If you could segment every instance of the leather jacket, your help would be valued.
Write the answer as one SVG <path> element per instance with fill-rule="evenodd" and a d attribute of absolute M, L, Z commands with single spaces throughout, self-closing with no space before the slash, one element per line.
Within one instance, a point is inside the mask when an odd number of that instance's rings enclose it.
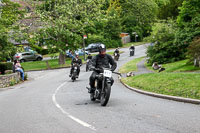
<path fill-rule="evenodd" d="M 117 64 L 114 60 L 111 55 L 107 54 L 106 53 L 104 57 L 101 57 L 99 54 L 95 56 L 92 58 L 92 66 L 96 68 L 111 68 L 111 71 L 114 71 L 116 69 L 117 65 Z"/>
<path fill-rule="evenodd" d="M 82 60 L 80 59 L 75 58 L 73 59 L 72 60 L 71 64 L 72 66 L 74 62 L 75 63 L 79 64 L 80 67 L 82 64 Z"/>

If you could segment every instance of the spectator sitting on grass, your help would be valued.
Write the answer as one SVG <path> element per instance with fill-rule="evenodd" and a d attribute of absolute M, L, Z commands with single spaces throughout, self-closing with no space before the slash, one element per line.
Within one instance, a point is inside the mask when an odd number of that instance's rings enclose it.
<path fill-rule="evenodd" d="M 156 63 L 155 61 L 152 66 L 153 69 L 156 70 L 160 70 L 158 72 L 164 71 L 165 69 L 166 68 L 162 68 L 162 65 L 158 65 L 157 61 Z"/>

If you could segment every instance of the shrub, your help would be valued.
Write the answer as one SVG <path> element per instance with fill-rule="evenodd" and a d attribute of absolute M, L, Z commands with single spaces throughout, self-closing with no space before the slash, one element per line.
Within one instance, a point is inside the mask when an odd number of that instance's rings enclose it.
<path fill-rule="evenodd" d="M 148 60 L 150 64 L 153 64 L 153 62 L 158 62 L 159 64 L 173 62 L 178 60 L 183 59 L 184 56 L 181 53 L 179 48 L 173 43 L 175 36 L 175 29 L 176 29 L 172 22 L 164 22 L 160 23 L 157 23 L 153 28 L 153 30 L 151 34 L 151 37 L 148 38 L 150 42 L 153 42 L 153 45 L 148 47 L 147 50 L 147 57 L 150 59 Z"/>
<path fill-rule="evenodd" d="M 13 68 L 13 64 L 10 62 L 3 62 L 1 63 L 0 64 L 0 70 L 1 74 L 5 74 L 5 71 L 8 70 L 12 70 Z"/>

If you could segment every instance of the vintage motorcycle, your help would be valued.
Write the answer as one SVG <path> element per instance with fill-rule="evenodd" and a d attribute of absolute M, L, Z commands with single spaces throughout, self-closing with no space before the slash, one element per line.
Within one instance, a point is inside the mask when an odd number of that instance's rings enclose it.
<path fill-rule="evenodd" d="M 73 63 L 73 66 L 71 78 L 71 79 L 73 83 L 76 79 L 77 77 L 78 79 L 78 70 L 79 64 L 75 63 Z"/>
<path fill-rule="evenodd" d="M 87 59 L 86 62 L 86 72 L 89 71 L 89 67 L 91 63 L 91 59 Z"/>
<path fill-rule="evenodd" d="M 114 58 L 117 62 L 119 59 L 120 54 L 116 53 L 114 53 Z"/>
<path fill-rule="evenodd" d="M 93 68 L 93 71 L 100 71 L 102 72 L 97 75 L 96 74 L 95 83 L 95 88 L 94 93 L 90 93 L 90 96 L 91 101 L 100 100 L 101 106 L 106 106 L 109 100 L 111 91 L 112 81 L 112 73 L 118 74 L 121 75 L 120 73 L 114 72 L 113 72 L 109 69 L 105 68 L 101 69 L 97 68 Z M 87 87 L 88 91 L 90 92 L 90 89 L 92 88 Z"/>
<path fill-rule="evenodd" d="M 129 49 L 130 53 L 130 56 L 134 56 L 134 54 L 135 50 L 133 49 Z"/>

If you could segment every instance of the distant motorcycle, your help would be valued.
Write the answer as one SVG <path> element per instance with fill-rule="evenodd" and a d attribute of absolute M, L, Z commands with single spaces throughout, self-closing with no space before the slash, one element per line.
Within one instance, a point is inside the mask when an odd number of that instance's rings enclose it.
<path fill-rule="evenodd" d="M 73 83 L 76 79 L 77 77 L 78 79 L 78 70 L 79 64 L 75 63 L 74 62 L 73 67 L 71 79 Z"/>
<path fill-rule="evenodd" d="M 119 60 L 119 56 L 121 56 L 117 53 L 114 53 L 114 58 L 117 62 Z"/>
<path fill-rule="evenodd" d="M 87 59 L 86 62 L 86 72 L 89 71 L 89 67 L 91 63 L 91 59 Z"/>
<path fill-rule="evenodd" d="M 112 73 L 121 74 L 119 73 L 110 71 L 109 69 L 103 68 L 105 69 L 101 70 L 103 72 L 96 75 L 95 82 L 95 88 L 94 93 L 90 93 L 90 97 L 91 101 L 95 101 L 96 99 L 100 100 L 101 106 L 106 106 L 109 100 L 110 96 L 112 83 L 110 82 L 112 82 L 111 77 L 112 79 Z M 95 71 L 100 71 L 100 69 L 96 68 L 92 69 Z M 90 89 L 89 87 L 88 89 Z"/>
<path fill-rule="evenodd" d="M 134 56 L 134 54 L 135 50 L 133 49 L 129 49 L 130 53 L 130 56 Z"/>

